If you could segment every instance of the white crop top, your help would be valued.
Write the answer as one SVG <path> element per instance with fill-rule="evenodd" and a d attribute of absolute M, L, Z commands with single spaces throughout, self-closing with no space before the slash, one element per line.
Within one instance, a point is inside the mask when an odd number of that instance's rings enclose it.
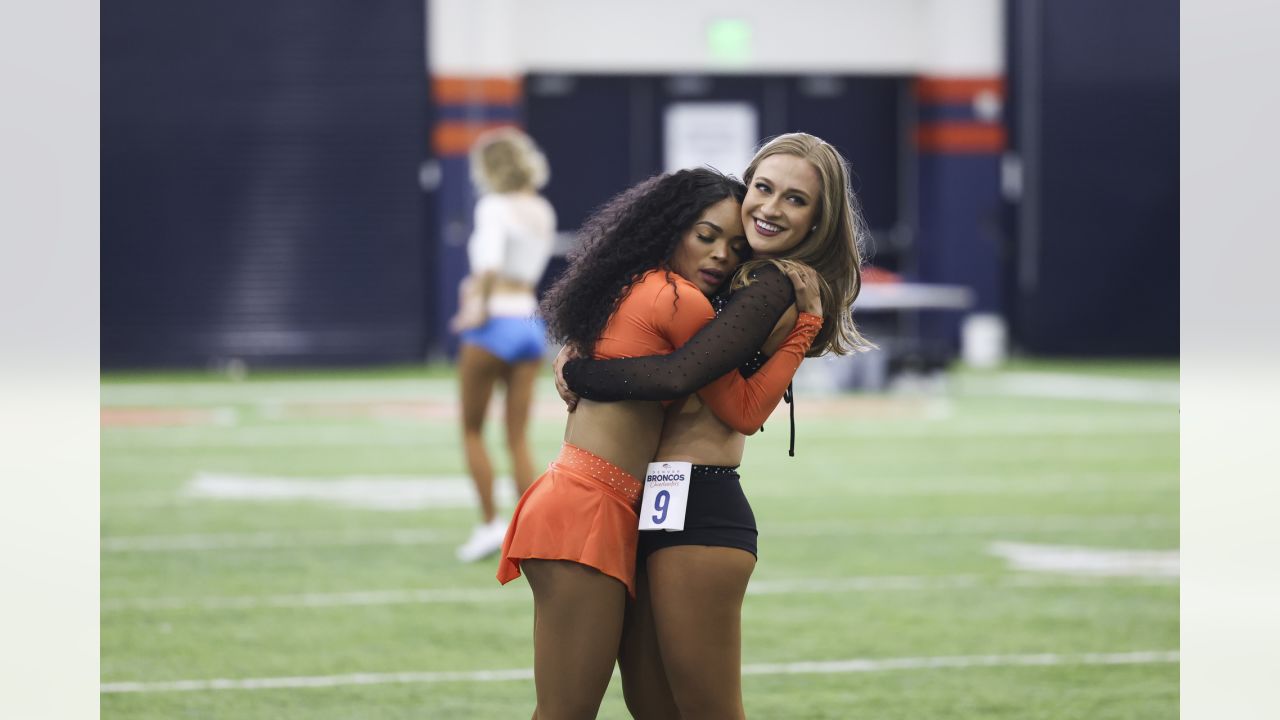
<path fill-rule="evenodd" d="M 554 210 L 548 201 L 540 195 L 517 193 L 483 195 L 476 204 L 474 229 L 468 244 L 468 254 L 472 275 L 494 270 L 498 276 L 519 281 L 532 286 L 539 281 L 550 259 L 556 228 L 556 220 Z"/>

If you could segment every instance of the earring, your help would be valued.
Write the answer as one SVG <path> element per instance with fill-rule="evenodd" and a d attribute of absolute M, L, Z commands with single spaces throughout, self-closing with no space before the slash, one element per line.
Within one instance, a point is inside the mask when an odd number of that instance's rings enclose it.
<path fill-rule="evenodd" d="M 817 227 L 817 225 L 816 224 L 811 227 L 811 232 L 816 231 Z"/>

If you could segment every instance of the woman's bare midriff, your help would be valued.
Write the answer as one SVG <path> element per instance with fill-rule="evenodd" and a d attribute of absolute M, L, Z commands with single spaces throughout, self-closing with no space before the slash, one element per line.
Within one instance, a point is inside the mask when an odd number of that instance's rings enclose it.
<path fill-rule="evenodd" d="M 657 402 L 627 401 L 617 402 L 593 402 L 582 398 L 574 412 L 569 415 L 564 437 L 565 442 L 592 453 L 616 465 L 639 480 L 643 480 L 648 465 L 654 458 L 663 424 L 663 413 L 661 404 Z"/>
<path fill-rule="evenodd" d="M 582 399 L 567 422 L 564 440 L 611 462 L 641 480 L 648 464 L 655 460 L 676 460 L 708 465 L 739 466 L 744 453 L 746 437 L 726 425 L 695 394 L 662 409 L 661 403 L 634 401 L 600 403 Z M 762 349 L 767 355 L 776 352 L 794 325 L 798 312 L 793 304 L 779 319 Z"/>
<path fill-rule="evenodd" d="M 746 437 L 726 425 L 695 395 L 671 406 L 666 412 L 662 434 L 654 459 L 666 461 L 675 460 L 708 465 L 736 466 L 741 463 Z"/>
<path fill-rule="evenodd" d="M 744 452 L 746 437 L 724 424 L 696 394 L 670 406 L 665 413 L 662 434 L 654 460 L 675 460 L 707 465 L 740 466 Z M 784 313 L 762 347 L 763 352 L 771 355 L 779 348 L 794 326 L 797 315 L 796 307 L 792 305 Z"/>
<path fill-rule="evenodd" d="M 524 282 L 516 279 L 503 276 L 494 276 L 491 288 L 491 295 L 504 294 L 521 295 L 534 293 L 535 287 Z"/>

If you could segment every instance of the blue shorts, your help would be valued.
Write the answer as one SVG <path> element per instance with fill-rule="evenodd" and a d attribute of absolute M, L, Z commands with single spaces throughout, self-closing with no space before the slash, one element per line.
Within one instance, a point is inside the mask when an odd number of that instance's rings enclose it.
<path fill-rule="evenodd" d="M 463 331 L 460 335 L 462 342 L 478 346 L 508 363 L 513 363 L 541 359 L 545 348 L 545 324 L 537 317 L 492 317 L 483 326 Z"/>

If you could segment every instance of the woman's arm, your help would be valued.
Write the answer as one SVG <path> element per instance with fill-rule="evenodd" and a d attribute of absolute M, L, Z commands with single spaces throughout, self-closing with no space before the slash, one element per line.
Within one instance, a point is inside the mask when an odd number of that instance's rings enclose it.
<path fill-rule="evenodd" d="M 822 311 L 816 274 L 810 269 L 789 269 L 786 275 L 767 265 L 767 271 L 738 293 L 717 319 L 709 323 L 696 312 L 681 313 L 673 325 L 673 344 L 690 335 L 691 339 L 671 355 L 615 360 L 571 361 L 564 366 L 563 375 L 572 391 L 578 382 L 591 392 L 594 385 L 618 382 L 625 399 L 672 399 L 689 394 L 705 376 L 703 367 L 715 373 L 728 366 L 728 370 L 700 388 L 699 396 L 724 423 L 740 433 L 753 435 L 777 405 L 822 325 Z M 750 358 L 762 340 L 772 332 L 776 320 L 760 310 L 788 300 L 794 291 L 802 311 L 785 341 L 759 370 L 746 379 L 737 371 L 743 357 Z M 709 357 L 708 342 L 725 342 L 724 352 L 734 364 L 716 365 Z M 716 327 L 739 331 L 755 317 L 760 327 L 726 337 L 715 333 Z M 671 392 L 669 397 L 640 396 L 650 393 Z M 683 356 L 684 368 L 670 362 Z M 572 410 L 577 398 L 565 397 Z M 688 376 L 677 374 L 686 367 L 690 371 Z M 696 342 L 694 354 L 686 350 Z M 611 399 L 582 394 L 591 399 Z M 582 384 L 584 371 L 588 381 Z M 788 301 L 783 310 L 791 308 Z"/>
<path fill-rule="evenodd" d="M 459 285 L 459 302 L 457 314 L 450 320 L 450 327 L 455 333 L 483 325 L 487 320 L 488 301 L 497 278 L 497 270 L 502 267 L 506 250 L 502 219 L 502 210 L 499 199 L 485 194 L 478 200 L 474 209 L 473 229 L 467 248 L 470 273 Z"/>
<path fill-rule="evenodd" d="M 609 360 L 573 359 L 564 364 L 563 375 L 569 389 L 584 398 L 597 401 L 642 400 L 673 400 L 689 395 L 746 362 L 768 337 L 777 320 L 792 303 L 794 290 L 788 277 L 772 265 L 762 267 L 751 284 L 734 292 L 728 304 L 718 317 L 710 319 L 696 311 L 691 304 L 676 301 L 675 316 L 667 326 L 668 339 L 676 348 L 671 354 Z"/>
<path fill-rule="evenodd" d="M 818 275 L 812 269 L 804 266 L 788 266 L 786 273 L 795 290 L 797 307 L 788 308 L 779 324 L 785 323 L 792 327 L 780 346 L 771 337 L 765 345 L 773 345 L 772 356 L 748 373 L 743 369 L 730 373 L 698 391 L 699 396 L 720 420 L 736 431 L 745 435 L 754 434 L 777 405 L 823 325 L 821 298 Z M 773 335 L 779 330 L 775 325 Z"/>
<path fill-rule="evenodd" d="M 697 394 L 719 419 L 737 432 L 751 436 L 762 426 L 781 400 L 787 388 L 822 326 L 823 321 L 820 315 L 803 312 L 798 315 L 795 326 L 784 342 L 762 367 L 748 378 L 744 378 L 736 369 L 699 390 Z"/>

